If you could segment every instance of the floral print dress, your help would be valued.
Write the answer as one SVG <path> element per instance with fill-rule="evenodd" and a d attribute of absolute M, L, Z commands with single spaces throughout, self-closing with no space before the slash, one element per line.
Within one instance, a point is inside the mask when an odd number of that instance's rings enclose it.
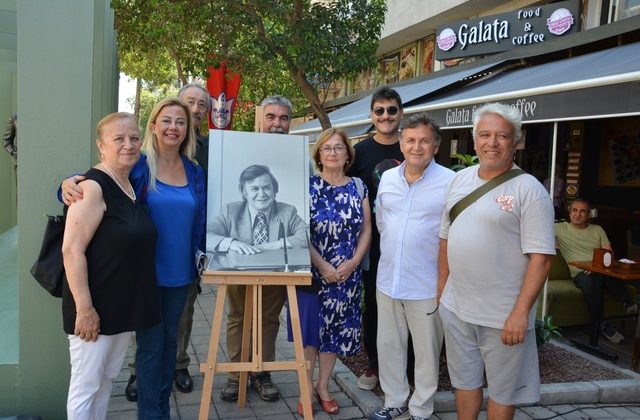
<path fill-rule="evenodd" d="M 311 177 L 310 188 L 311 242 L 323 259 L 336 267 L 345 260 L 352 258 L 357 248 L 358 238 L 364 219 L 361 199 L 355 182 L 352 178 L 346 185 L 336 186 L 328 183 L 321 177 L 316 175 Z M 334 353 L 341 355 L 354 355 L 360 351 L 361 318 L 362 269 L 359 265 L 351 276 L 342 283 L 326 283 L 317 268 L 312 266 L 313 283 L 319 284 L 320 312 L 320 351 Z M 366 187 L 364 187 L 364 197 L 366 197 Z"/>

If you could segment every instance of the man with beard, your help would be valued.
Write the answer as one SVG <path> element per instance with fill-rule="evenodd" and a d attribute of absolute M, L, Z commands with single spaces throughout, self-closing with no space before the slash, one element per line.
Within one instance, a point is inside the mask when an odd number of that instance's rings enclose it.
<path fill-rule="evenodd" d="M 401 98 L 395 90 L 383 86 L 372 95 L 371 104 L 371 118 L 376 130 L 376 134 L 354 145 L 356 159 L 346 175 L 362 179 L 367 186 L 369 201 L 372 211 L 372 236 L 368 262 L 363 260 L 363 278 L 365 307 L 363 313 L 363 325 L 364 343 L 368 361 L 367 371 L 359 378 L 357 384 L 359 388 L 369 390 L 374 389 L 378 382 L 377 325 L 376 279 L 380 252 L 380 235 L 376 224 L 375 201 L 381 176 L 384 171 L 400 164 L 404 159 L 400 147 L 398 129 L 403 115 Z"/>

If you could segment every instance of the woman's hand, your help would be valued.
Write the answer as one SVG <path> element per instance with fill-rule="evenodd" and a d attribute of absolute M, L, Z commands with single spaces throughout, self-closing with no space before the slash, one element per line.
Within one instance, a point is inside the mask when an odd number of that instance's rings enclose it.
<path fill-rule="evenodd" d="M 343 282 L 350 277 L 357 267 L 357 264 L 351 258 L 342 262 L 337 268 L 337 273 L 339 278 L 339 282 Z"/>
<path fill-rule="evenodd" d="M 75 175 L 68 178 L 63 181 L 61 186 L 62 194 L 62 199 L 65 205 L 69 206 L 79 200 L 83 199 L 83 189 L 77 184 L 82 181 L 85 180 L 86 176 Z"/>
<path fill-rule="evenodd" d="M 318 268 L 319 271 L 326 283 L 337 283 L 340 281 L 337 269 L 327 262 L 325 260 Z"/>
<path fill-rule="evenodd" d="M 76 315 L 74 334 L 85 341 L 91 341 L 95 342 L 97 340 L 100 330 L 100 318 L 93 306 L 91 309 L 82 312 L 78 312 Z"/>

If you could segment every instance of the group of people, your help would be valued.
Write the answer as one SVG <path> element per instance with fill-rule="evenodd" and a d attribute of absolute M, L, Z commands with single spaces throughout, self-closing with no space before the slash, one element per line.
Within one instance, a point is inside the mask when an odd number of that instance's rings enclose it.
<path fill-rule="evenodd" d="M 65 203 L 66 225 L 63 243 L 63 255 L 67 279 L 63 296 L 64 331 L 69 334 L 72 372 L 67 407 L 69 419 L 105 418 L 113 379 L 120 370 L 130 341 L 131 331 L 135 331 L 137 347 L 135 361 L 138 385 L 138 408 L 140 418 L 169 418 L 169 401 L 175 374 L 178 323 L 185 309 L 188 293 L 198 275 L 194 256 L 203 242 L 206 219 L 205 174 L 194 160 L 196 149 L 194 122 L 189 105 L 177 98 L 166 98 L 153 106 L 143 140 L 134 115 L 117 112 L 106 117 L 98 124 L 96 141 L 100 154 L 100 163 L 83 175 L 66 181 L 62 196 Z"/>
<path fill-rule="evenodd" d="M 318 173 L 309 179 L 310 204 L 309 243 L 313 284 L 297 289 L 305 357 L 312 372 L 317 362 L 320 374 L 310 385 L 323 411 L 335 415 L 340 408 L 327 386 L 337 356 L 354 355 L 364 346 L 370 366 L 357 382 L 360 388 L 372 389 L 380 382 L 385 404 L 368 417 L 375 420 L 431 417 L 438 383 L 440 351 L 445 340 L 449 374 L 454 388 L 459 419 L 476 419 L 482 403 L 483 373 L 488 383 L 489 418 L 513 418 L 515 406 L 539 400 L 539 372 L 534 330 L 535 302 L 547 276 L 558 239 L 562 249 L 562 231 L 554 225 L 554 205 L 541 182 L 519 170 L 514 161 L 515 147 L 522 134 L 519 111 L 496 102 L 477 109 L 473 122 L 474 147 L 480 164 L 455 173 L 435 162 L 442 135 L 438 124 L 423 112 L 403 119 L 402 100 L 395 90 L 383 86 L 371 96 L 371 117 L 377 133 L 352 147 L 345 132 L 331 127 L 320 135 L 311 154 Z M 63 249 L 68 282 L 63 301 L 64 328 L 69 337 L 72 372 L 68 403 L 68 418 L 105 417 L 113 378 L 121 369 L 132 330 L 137 338 L 136 365 L 126 392 L 134 391 L 140 418 L 169 418 L 169 398 L 174 381 L 177 389 L 188 393 L 193 387 L 186 350 L 198 286 L 195 255 L 205 247 L 207 139 L 196 132 L 211 103 L 205 88 L 189 84 L 178 97 L 165 99 L 154 107 L 142 141 L 132 114 L 114 113 L 101 121 L 97 130 L 101 162 L 84 175 L 71 177 L 61 185 L 68 219 Z M 241 174 L 240 189 L 247 229 L 240 229 L 237 222 L 220 220 L 220 232 L 208 233 L 213 246 L 227 252 L 250 253 L 269 245 L 271 219 L 287 213 L 287 220 L 299 219 L 293 207 L 274 200 L 279 185 L 267 167 L 254 165 Z M 263 291 L 263 361 L 274 361 L 280 314 L 287 298 L 284 286 L 270 286 Z M 245 287 L 231 285 L 228 298 L 227 353 L 231 362 L 240 361 Z M 280 95 L 265 99 L 261 132 L 288 134 L 292 112 L 291 103 Z M 265 402 L 281 397 L 268 372 L 250 374 L 250 383 Z M 225 401 L 237 401 L 239 391 L 238 373 L 230 373 L 219 397 Z M 292 239 L 308 240 L 292 227 Z"/>
<path fill-rule="evenodd" d="M 58 195 L 65 205 L 66 223 L 63 252 L 67 280 L 63 300 L 64 331 L 69 334 L 72 371 L 67 404 L 68 418 L 105 418 L 113 380 L 122 365 L 132 332 L 135 331 L 135 359 L 126 390 L 127 400 L 137 401 L 139 418 L 169 418 L 169 401 L 173 383 L 181 392 L 191 392 L 194 384 L 187 368 L 190 362 L 187 351 L 193 316 L 193 306 L 199 289 L 197 261 L 205 247 L 206 201 L 206 176 L 208 160 L 208 138 L 199 134 L 199 128 L 211 105 L 209 94 L 203 86 L 193 83 L 183 86 L 176 98 L 166 98 L 155 105 L 151 112 L 143 140 L 134 115 L 115 112 L 98 123 L 96 144 L 100 152 L 100 163 L 83 175 L 72 176 L 64 181 Z M 275 96 L 264 99 L 263 131 L 287 133 L 292 105 L 286 98 Z"/>
<path fill-rule="evenodd" d="M 402 102 L 396 91 L 385 87 L 374 93 L 371 104 L 371 116 L 377 134 L 355 145 L 355 161 L 349 174 L 362 177 L 367 187 L 372 211 L 372 237 L 368 264 L 363 273 L 365 310 L 362 323 L 370 369 L 358 381 L 358 386 L 369 389 L 379 382 L 384 394 L 384 405 L 369 415 L 372 420 L 405 419 L 426 419 L 432 415 L 438 382 L 440 351 L 445 340 L 450 379 L 455 388 L 458 417 L 462 419 L 477 418 L 482 404 L 483 373 L 487 372 L 489 418 L 513 418 L 516 404 L 533 403 L 539 399 L 539 375 L 534 329 L 535 302 L 547 276 L 555 250 L 553 205 L 548 193 L 537 179 L 521 171 L 513 162 L 516 145 L 522 135 L 520 113 L 508 106 L 496 103 L 483 106 L 475 112 L 473 124 L 474 147 L 480 163 L 455 174 L 434 161 L 442 137 L 438 124 L 424 113 L 411 115 L 402 121 Z M 377 353 L 394 356 L 377 359 Z"/>

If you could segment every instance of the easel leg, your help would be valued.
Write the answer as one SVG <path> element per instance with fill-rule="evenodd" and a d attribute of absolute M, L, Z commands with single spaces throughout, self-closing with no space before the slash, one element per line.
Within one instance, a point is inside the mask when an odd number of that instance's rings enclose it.
<path fill-rule="evenodd" d="M 313 418 L 311 398 L 311 391 L 309 387 L 307 364 L 304 357 L 303 343 L 302 339 L 300 321 L 298 308 L 297 297 L 294 285 L 287 285 L 287 293 L 291 318 L 295 352 L 296 358 L 301 400 L 303 406 L 304 418 L 308 420 Z"/>
<path fill-rule="evenodd" d="M 201 364 L 200 369 L 204 374 L 204 380 L 199 416 L 199 420 L 207 420 L 211 401 L 216 364 L 221 326 L 227 287 L 226 285 L 222 284 L 218 286 L 213 323 L 208 352 L 207 363 Z"/>
<path fill-rule="evenodd" d="M 251 323 L 253 312 L 254 286 L 248 285 L 245 288 L 245 301 L 242 334 L 241 363 L 249 361 L 250 348 L 251 342 L 250 334 L 252 330 Z M 244 407 L 246 403 L 247 393 L 248 372 L 244 371 L 239 373 L 239 392 L 237 405 L 240 407 Z"/>
<path fill-rule="evenodd" d="M 254 323 L 253 327 L 255 342 L 254 349 L 255 349 L 253 357 L 254 367 L 257 371 L 263 371 L 264 369 L 262 364 L 263 360 L 263 305 L 263 287 L 259 285 L 256 286 L 257 292 L 255 298 L 255 308 L 257 308 L 256 312 L 254 315 Z"/>

